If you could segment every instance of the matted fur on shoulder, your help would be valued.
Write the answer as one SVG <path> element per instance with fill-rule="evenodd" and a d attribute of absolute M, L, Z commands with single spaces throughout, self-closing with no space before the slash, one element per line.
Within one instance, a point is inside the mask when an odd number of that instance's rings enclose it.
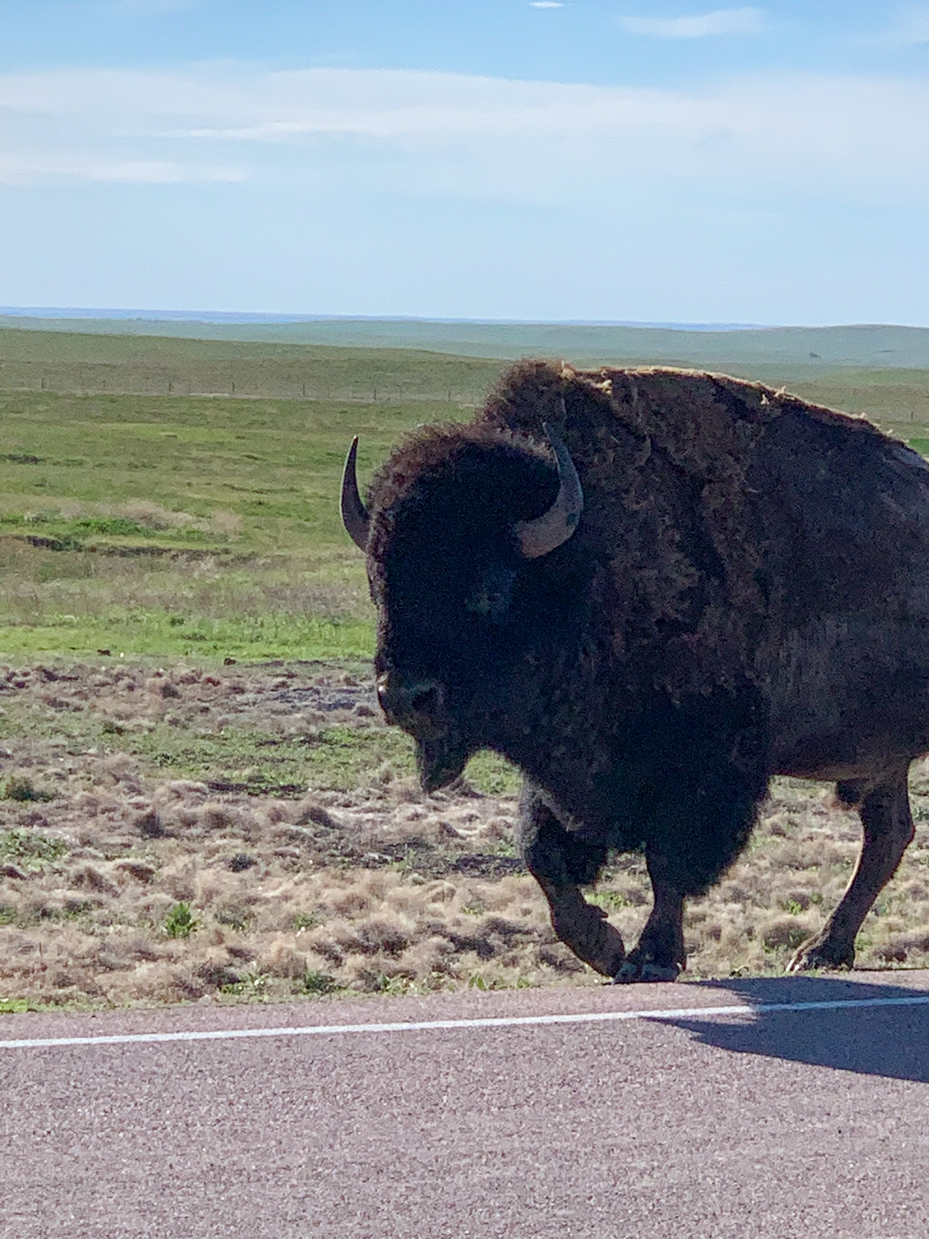
<path fill-rule="evenodd" d="M 871 423 L 810 404 L 757 383 L 696 371 L 649 367 L 580 371 L 562 363 L 524 360 L 504 376 L 477 417 L 477 423 L 542 437 L 541 422 L 552 421 L 563 436 L 585 485 L 584 534 L 606 550 L 616 595 L 629 598 L 623 609 L 639 616 L 637 632 L 622 639 L 621 657 L 640 659 L 635 650 L 662 650 L 660 684 L 677 696 L 752 675 L 757 661 L 759 633 L 772 634 L 779 624 L 770 593 L 762 584 L 776 522 L 767 518 L 779 496 L 753 469 L 761 440 L 777 418 L 787 413 L 874 437 L 875 444 L 891 442 Z"/>
<path fill-rule="evenodd" d="M 713 474 L 712 462 L 736 452 L 746 430 L 765 425 L 787 411 L 884 439 L 885 435 L 864 417 L 835 411 L 765 385 L 720 374 L 669 367 L 601 368 L 584 372 L 562 362 L 526 359 L 510 368 L 500 380 L 475 421 L 538 435 L 543 420 L 560 422 L 561 399 L 565 401 L 570 429 L 579 437 L 594 436 L 619 425 L 649 437 L 664 447 L 678 463 Z"/>

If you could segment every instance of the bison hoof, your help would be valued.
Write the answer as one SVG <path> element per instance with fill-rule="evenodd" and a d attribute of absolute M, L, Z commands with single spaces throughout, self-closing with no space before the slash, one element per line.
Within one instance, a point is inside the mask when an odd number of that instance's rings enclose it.
<path fill-rule="evenodd" d="M 612 984 L 621 984 L 663 982 L 674 982 L 680 974 L 681 968 L 677 965 L 661 965 L 651 962 L 637 963 L 629 957 L 612 978 Z"/>
<path fill-rule="evenodd" d="M 786 969 L 787 973 L 798 973 L 815 970 L 846 970 L 852 968 L 854 961 L 854 947 L 850 948 L 843 945 L 830 944 L 828 940 L 814 938 L 800 947 L 789 962 Z"/>
<path fill-rule="evenodd" d="M 602 921 L 598 928 L 596 953 L 586 959 L 589 965 L 604 976 L 611 977 L 620 969 L 622 962 L 625 958 L 625 948 L 622 937 L 616 929 L 606 921 Z"/>
<path fill-rule="evenodd" d="M 606 913 L 600 908 L 582 902 L 564 907 L 556 906 L 552 914 L 552 923 L 557 935 L 579 959 L 604 976 L 613 977 L 619 969 L 626 955 L 623 939 L 619 933 L 606 918 Z"/>

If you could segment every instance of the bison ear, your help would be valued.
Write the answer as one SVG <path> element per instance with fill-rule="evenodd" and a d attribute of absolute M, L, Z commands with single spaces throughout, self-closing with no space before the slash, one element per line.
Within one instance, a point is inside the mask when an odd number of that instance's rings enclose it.
<path fill-rule="evenodd" d="M 583 507 L 584 500 L 582 487 L 568 449 L 549 423 L 543 423 L 543 429 L 555 455 L 560 485 L 558 494 L 552 506 L 544 514 L 533 520 L 517 522 L 515 532 L 523 555 L 529 559 L 539 558 L 551 552 L 570 538 L 576 529 Z"/>
<path fill-rule="evenodd" d="M 341 515 L 344 526 L 355 544 L 362 550 L 366 551 L 370 528 L 370 517 L 361 499 L 357 483 L 356 468 L 356 458 L 359 439 L 356 434 L 347 455 L 343 473 L 341 491 Z"/>

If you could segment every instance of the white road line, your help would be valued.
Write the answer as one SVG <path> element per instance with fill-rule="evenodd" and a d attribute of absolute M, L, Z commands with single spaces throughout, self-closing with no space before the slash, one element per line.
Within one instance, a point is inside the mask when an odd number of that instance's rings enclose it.
<path fill-rule="evenodd" d="M 922 994 L 914 996 L 768 1004 L 607 1012 L 388 1023 L 376 1023 L 132 1034 L 11 1040 L 0 1040 L 0 1049 L 18 1049 L 228 1040 L 269 1037 L 324 1036 L 444 1030 L 457 1030 L 545 1025 L 597 1023 L 640 1020 L 657 1021 L 706 1018 L 731 1015 L 746 1016 L 814 1011 L 836 1011 L 890 1007 L 912 1007 L 929 1005 L 929 995 Z"/>

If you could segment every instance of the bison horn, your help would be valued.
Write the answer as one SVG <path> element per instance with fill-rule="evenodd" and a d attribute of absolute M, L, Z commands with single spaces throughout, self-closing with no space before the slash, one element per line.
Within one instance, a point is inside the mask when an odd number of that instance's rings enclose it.
<path fill-rule="evenodd" d="M 583 490 L 570 454 L 561 439 L 548 423 L 544 423 L 543 428 L 555 455 L 560 483 L 558 494 L 553 504 L 544 514 L 533 520 L 518 522 L 514 528 L 523 554 L 527 558 L 532 559 L 544 556 L 568 540 L 576 529 L 583 507 Z"/>
<path fill-rule="evenodd" d="M 356 458 L 359 439 L 355 435 L 347 455 L 343 472 L 341 492 L 341 515 L 344 526 L 355 544 L 364 551 L 367 547 L 370 527 L 370 518 L 359 493 L 356 472 Z"/>

